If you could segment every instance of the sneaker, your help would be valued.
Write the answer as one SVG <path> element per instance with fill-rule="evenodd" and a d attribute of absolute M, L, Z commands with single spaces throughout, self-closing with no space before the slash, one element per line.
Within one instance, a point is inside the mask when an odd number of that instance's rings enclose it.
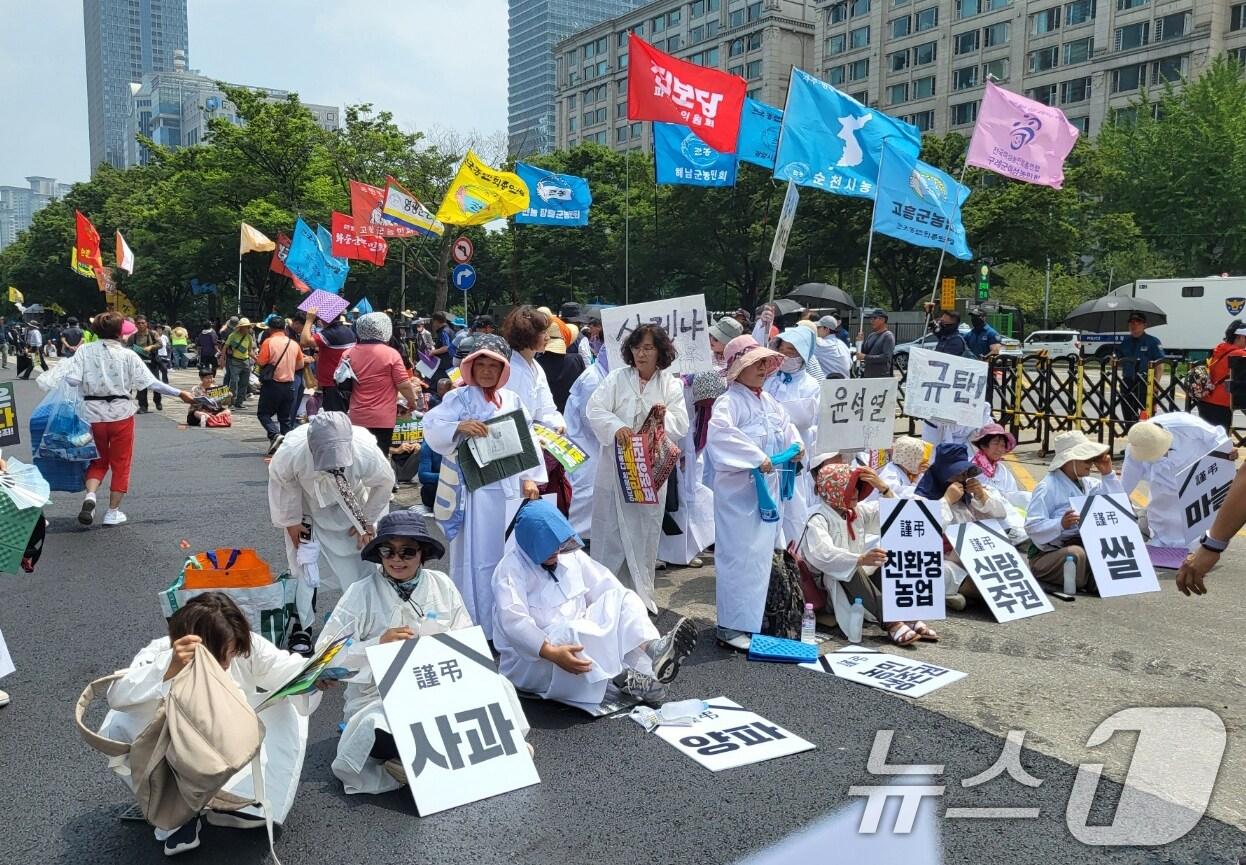
<path fill-rule="evenodd" d="M 403 785 L 408 785 L 408 780 L 404 765 L 399 758 L 394 758 L 384 762 L 383 767 L 386 773 L 390 775 L 394 780 Z"/>
<path fill-rule="evenodd" d="M 945 602 L 947 608 L 954 611 L 963 611 L 967 605 L 967 600 L 964 595 L 958 592 L 947 596 Z"/>
<path fill-rule="evenodd" d="M 751 645 L 751 636 L 746 632 L 719 627 L 716 630 L 716 637 L 719 643 L 735 650 L 747 652 Z"/>
<path fill-rule="evenodd" d="M 289 651 L 306 657 L 310 657 L 313 651 L 314 644 L 310 632 L 304 629 L 300 629 L 292 632 L 288 640 L 287 645 Z"/>
<path fill-rule="evenodd" d="M 88 526 L 92 524 L 94 519 L 94 513 L 96 506 L 96 500 L 93 498 L 86 498 L 83 501 L 78 517 L 78 522 L 84 526 Z"/>
<path fill-rule="evenodd" d="M 6 692 L 0 689 L 0 707 L 8 705 L 11 701 L 10 695 Z"/>
<path fill-rule="evenodd" d="M 102 520 L 102 525 L 109 526 L 115 526 L 123 524 L 127 522 L 127 518 L 125 514 L 118 509 L 113 509 L 109 508 L 106 512 Z"/>
<path fill-rule="evenodd" d="M 666 700 L 667 692 L 665 686 L 656 679 L 632 669 L 628 669 L 616 676 L 612 682 L 620 693 L 631 696 L 645 703 L 659 705 Z"/>
<path fill-rule="evenodd" d="M 199 835 L 201 824 L 200 818 L 196 816 L 193 820 L 188 822 L 178 829 L 164 841 L 164 855 L 171 857 L 195 849 L 201 845 Z"/>
<path fill-rule="evenodd" d="M 209 809 L 204 813 L 204 818 L 208 824 L 212 826 L 242 829 L 261 829 L 266 827 L 266 821 L 264 817 L 240 811 L 218 811 Z"/>
<path fill-rule="evenodd" d="M 694 557 L 687 565 L 687 567 L 695 569 L 702 568 L 704 564 L 703 560 L 699 557 Z"/>
<path fill-rule="evenodd" d="M 646 648 L 646 652 L 652 660 L 656 679 L 663 684 L 667 684 L 675 679 L 684 660 L 691 654 L 697 643 L 697 631 L 692 622 L 683 616 L 667 634 L 657 640 L 651 641 Z"/>
<path fill-rule="evenodd" d="M 281 445 L 284 439 L 284 434 L 279 434 L 271 440 L 270 445 L 267 451 L 267 455 L 271 456 L 276 452 Z"/>

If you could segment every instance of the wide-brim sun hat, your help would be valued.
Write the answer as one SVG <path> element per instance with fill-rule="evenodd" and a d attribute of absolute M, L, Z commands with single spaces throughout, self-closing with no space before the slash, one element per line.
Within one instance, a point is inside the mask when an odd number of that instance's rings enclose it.
<path fill-rule="evenodd" d="M 238 320 L 235 326 L 238 330 L 245 327 L 252 327 L 253 325 L 251 321 L 248 318 L 244 317 Z"/>
<path fill-rule="evenodd" d="M 729 316 L 724 316 L 716 321 L 708 330 L 709 335 L 725 345 L 743 334 L 743 327 L 738 320 Z"/>
<path fill-rule="evenodd" d="M 503 368 L 496 387 L 501 388 L 506 385 L 510 377 L 510 359 L 511 349 L 509 345 L 503 338 L 493 334 L 481 334 L 476 337 L 476 349 L 462 361 L 459 368 L 464 384 L 470 386 L 476 384 L 473 372 L 474 362 L 481 357 L 488 357 L 502 362 Z"/>
<path fill-rule="evenodd" d="M 1107 445 L 1090 441 L 1085 434 L 1079 431 L 1066 431 L 1057 435 L 1053 442 L 1055 453 L 1049 465 L 1049 471 L 1057 471 L 1070 461 L 1079 460 L 1095 460 L 1110 450 Z"/>
<path fill-rule="evenodd" d="M 1143 463 L 1155 462 L 1167 454 L 1172 445 L 1173 439 L 1172 433 L 1153 421 L 1140 421 L 1133 425 L 1127 434 L 1127 455 Z"/>
<path fill-rule="evenodd" d="M 724 359 L 727 366 L 726 379 L 733 382 L 745 368 L 761 361 L 767 361 L 770 365 L 767 374 L 775 371 L 782 362 L 783 355 L 776 351 L 760 346 L 752 336 L 745 334 L 730 340 L 724 351 Z"/>
<path fill-rule="evenodd" d="M 1000 435 L 1005 437 L 1007 452 L 1013 451 L 1016 446 L 1016 438 L 1000 424 L 993 422 L 984 426 L 971 437 L 970 442 L 976 446 L 983 440 L 993 436 Z"/>
<path fill-rule="evenodd" d="M 365 561 L 381 563 L 379 547 L 385 543 L 400 539 L 415 541 L 425 550 L 424 560 L 439 559 L 445 556 L 446 550 L 443 544 L 428 531 L 426 520 L 422 514 L 414 510 L 407 509 L 392 512 L 383 517 L 377 525 L 375 537 L 361 551 L 361 558 Z"/>

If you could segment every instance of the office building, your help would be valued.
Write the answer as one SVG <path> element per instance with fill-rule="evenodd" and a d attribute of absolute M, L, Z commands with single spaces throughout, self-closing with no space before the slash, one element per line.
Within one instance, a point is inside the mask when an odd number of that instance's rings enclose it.
<path fill-rule="evenodd" d="M 642 149 L 647 152 L 651 146 L 651 123 L 627 120 L 628 35 L 632 32 L 666 53 L 697 64 L 727 71 L 748 80 L 748 96 L 780 108 L 785 102 L 791 67 L 813 68 L 817 11 L 810 0 L 659 0 L 573 35 L 556 45 L 556 147 L 571 148 L 584 141 L 595 141 L 617 150 Z"/>
<path fill-rule="evenodd" d="M 26 178 L 28 187 L 10 186 L 0 186 L 0 250 L 13 243 L 20 232 L 29 227 L 35 213 L 52 202 L 67 194 L 71 185 L 57 182 L 54 178 L 31 176 Z"/>
<path fill-rule="evenodd" d="M 648 0 L 509 0 L 508 43 L 508 146 L 511 155 L 522 156 L 552 150 L 555 141 L 554 114 L 555 44 L 576 32 L 643 4 Z"/>
<path fill-rule="evenodd" d="M 988 75 L 1005 88 L 1061 109 L 1084 134 L 1095 134 L 1105 122 L 1129 116 L 1142 88 L 1159 89 L 1166 82 L 1197 76 L 1218 53 L 1246 54 L 1246 3 L 1230 4 L 1213 0 L 1078 0 L 1035 2 L 1001 0 L 818 0 L 817 72 L 829 83 L 926 131 L 971 133 Z"/>
<path fill-rule="evenodd" d="M 103 162 L 120 168 L 125 164 L 127 113 L 131 96 L 130 85 L 141 83 L 143 73 L 173 71 L 175 52 L 181 51 L 183 59 L 188 49 L 187 0 L 83 0 L 87 84 L 90 158 L 93 172 Z"/>

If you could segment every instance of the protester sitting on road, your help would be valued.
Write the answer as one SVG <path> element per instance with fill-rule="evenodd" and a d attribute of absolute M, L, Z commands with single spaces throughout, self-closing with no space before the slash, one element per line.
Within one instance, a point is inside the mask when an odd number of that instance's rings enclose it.
<path fill-rule="evenodd" d="M 1159 414 L 1153 420 L 1137 422 L 1128 432 L 1126 454 L 1121 473 L 1121 483 L 1125 493 L 1132 493 L 1141 481 L 1148 482 L 1150 493 L 1143 524 L 1149 538 L 1148 542 L 1154 546 L 1187 549 L 1190 543 L 1186 538 L 1185 512 L 1180 503 L 1180 492 L 1184 484 L 1186 471 L 1210 452 L 1228 457 L 1227 467 L 1235 462 L 1237 454 L 1224 430 L 1192 414 L 1181 412 Z"/>
<path fill-rule="evenodd" d="M 210 411 L 202 405 L 202 400 L 210 400 L 209 393 L 215 386 L 215 377 L 213 372 L 206 371 L 200 373 L 200 384 L 193 387 L 190 393 L 193 399 L 201 402 L 193 402 L 188 409 L 187 426 L 232 426 L 232 415 L 229 407 L 221 406 L 218 411 Z M 224 418 L 215 422 L 210 422 L 211 418 Z"/>
<path fill-rule="evenodd" d="M 809 372 L 806 365 L 813 355 L 816 338 L 810 330 L 800 327 L 784 330 L 771 345 L 783 356 L 778 372 L 765 379 L 764 390 L 782 406 L 800 434 L 806 453 L 812 453 L 816 442 L 821 386 L 817 377 Z M 798 537 L 810 511 L 816 506 L 816 496 L 809 472 L 801 472 L 796 478 L 795 492 L 791 499 L 783 502 L 783 530 L 788 540 Z"/>
<path fill-rule="evenodd" d="M 726 348 L 728 390 L 716 401 L 708 430 L 706 450 L 714 468 L 715 554 L 718 639 L 732 648 L 747 650 L 753 633 L 760 632 L 775 550 L 784 548 L 782 521 L 763 519 L 763 495 L 768 506 L 782 500 L 780 477 L 771 459 L 796 446 L 804 457 L 800 436 L 782 406 L 762 389 L 766 378 L 777 371 L 784 355 L 759 345 L 750 335 L 734 338 Z"/>
<path fill-rule="evenodd" d="M 128 520 L 119 507 L 128 489 L 133 455 L 135 401 L 130 394 L 145 387 L 162 394 L 177 397 L 189 405 L 192 395 L 156 379 L 138 355 L 120 342 L 122 317 L 115 313 L 102 313 L 96 320 L 100 340 L 83 346 L 74 355 L 59 362 L 55 368 L 39 376 L 37 383 L 43 390 L 51 390 L 65 380 L 78 389 L 84 398 L 82 419 L 91 424 L 92 434 L 100 456 L 88 466 L 85 479 L 86 492 L 78 517 L 81 525 L 90 525 L 94 520 L 96 493 L 107 473 L 111 472 L 109 504 L 102 521 L 105 526 L 121 525 Z"/>
<path fill-rule="evenodd" d="M 306 660 L 295 653 L 281 650 L 259 634 L 252 632 L 244 614 L 225 592 L 206 592 L 190 600 L 169 618 L 168 635 L 152 641 L 132 659 L 125 676 L 112 684 L 107 695 L 110 710 L 99 732 L 104 737 L 130 743 L 150 724 L 163 706 L 168 682 L 193 660 L 198 646 L 206 648 L 240 689 L 245 698 L 253 707 L 264 698 L 263 692 L 281 688 L 301 670 Z M 276 825 L 283 823 L 293 804 L 302 769 L 307 741 L 307 717 L 319 704 L 319 693 L 283 699 L 258 714 L 265 732 L 260 755 L 263 768 L 263 792 L 269 816 Z M 266 825 L 262 810 L 252 804 L 239 810 L 224 811 L 206 810 L 201 816 L 212 826 L 262 830 Z M 172 856 L 199 847 L 200 816 L 173 831 L 155 829 L 157 839 L 163 842 L 165 855 Z M 249 802 L 259 798 L 248 766 L 228 781 L 223 792 Z M 114 758 L 109 766 L 131 785 L 130 756 Z"/>
<path fill-rule="evenodd" d="M 419 462 L 418 471 L 418 479 L 420 483 L 421 502 L 430 515 L 434 505 L 441 468 L 442 458 L 428 443 L 426 439 L 420 443 L 418 458 Z"/>
<path fill-rule="evenodd" d="M 722 357 L 727 344 L 743 333 L 743 328 L 739 321 L 733 317 L 724 316 L 714 323 L 708 330 L 709 339 L 714 365 L 720 371 L 725 370 L 725 362 Z"/>
<path fill-rule="evenodd" d="M 684 617 L 661 638 L 649 619 L 642 599 L 581 550 L 583 544 L 566 518 L 547 502 L 539 500 L 522 505 L 514 524 L 515 545 L 497 565 L 493 579 L 496 648 L 499 654 L 499 671 L 519 688 L 592 712 L 608 697 L 611 684 L 619 693 L 657 704 L 665 699 L 665 685 L 673 680 L 698 639 L 694 625 Z"/>
<path fill-rule="evenodd" d="M 1024 529 L 1025 515 L 1031 494 L 1020 487 L 1016 479 L 1004 461 L 1004 457 L 1015 449 L 1016 441 L 1014 436 L 997 423 L 991 422 L 972 436 L 971 441 L 976 450 L 971 461 L 982 471 L 978 478 L 985 486 L 996 491 L 1006 502 L 1008 509 L 1005 526 L 1009 540 L 1016 545 L 1028 539 Z"/>
<path fill-rule="evenodd" d="M 893 443 L 889 460 L 879 472 L 880 479 L 899 497 L 911 497 L 914 493 L 914 489 L 929 466 L 929 462 L 934 450 L 932 445 L 913 436 L 900 436 Z"/>
<path fill-rule="evenodd" d="M 345 687 L 344 726 L 331 768 L 347 794 L 376 794 L 395 789 L 408 781 L 378 690 L 377 679 L 368 662 L 368 647 L 472 627 L 473 622 L 455 585 L 444 572 L 427 567 L 428 562 L 445 557 L 445 546 L 430 534 L 423 516 L 412 510 L 399 510 L 384 516 L 377 525 L 375 538 L 358 554 L 364 563 L 372 563 L 369 576 L 347 587 L 322 631 L 317 651 L 344 633 L 353 633 L 353 641 L 338 654 L 334 664 L 358 672 Z M 504 686 L 518 719 L 525 717 L 513 689 L 507 681 Z M 527 725 L 520 727 L 521 735 L 527 736 Z"/>
<path fill-rule="evenodd" d="M 1051 585 L 1061 586 L 1065 558 L 1072 555 L 1076 568 L 1076 584 L 1079 591 L 1091 591 L 1093 580 L 1079 533 L 1080 517 L 1070 506 L 1070 498 L 1100 493 L 1124 493 L 1113 467 L 1108 445 L 1091 442 L 1081 431 L 1067 431 L 1056 436 L 1053 444 L 1055 451 L 1048 472 L 1032 492 L 1025 528 L 1031 540 L 1030 568 L 1036 578 Z M 1100 479 L 1089 478 L 1092 468 L 1100 474 Z"/>
<path fill-rule="evenodd" d="M 808 565 L 819 573 L 837 622 L 846 623 L 853 599 L 860 598 L 865 609 L 865 620 L 883 625 L 893 643 L 907 645 L 919 639 L 937 640 L 938 634 L 922 621 L 883 623 L 882 598 L 877 569 L 886 561 L 886 550 L 877 547 L 866 550 L 865 536 L 880 534 L 878 497 L 893 498 L 896 494 L 874 470 L 834 462 L 822 455 L 814 458 L 815 488 L 820 501 L 803 528 L 799 541 L 799 551 Z M 871 501 L 864 501 L 864 496 L 878 493 Z"/>

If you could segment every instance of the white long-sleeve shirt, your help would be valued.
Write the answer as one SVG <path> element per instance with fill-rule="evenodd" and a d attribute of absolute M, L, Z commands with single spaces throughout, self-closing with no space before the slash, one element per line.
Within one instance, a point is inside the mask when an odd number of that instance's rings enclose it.
<path fill-rule="evenodd" d="M 1038 483 L 1031 496 L 1024 529 L 1033 543 L 1041 551 L 1052 551 L 1068 545 L 1078 536 L 1080 527 L 1064 528 L 1062 524 L 1063 515 L 1070 509 L 1070 498 L 1100 493 L 1123 492 L 1120 481 L 1115 472 L 1101 479 L 1086 477 L 1077 482 L 1071 479 L 1060 469 L 1051 472 Z"/>
<path fill-rule="evenodd" d="M 46 391 L 52 390 L 64 380 L 76 385 L 86 399 L 82 419 L 89 423 L 119 421 L 133 416 L 137 410 L 137 404 L 131 395 L 137 390 L 150 389 L 161 394 L 176 397 L 181 393 L 178 389 L 156 379 L 135 352 L 116 340 L 105 339 L 83 345 L 70 357 L 63 359 L 53 368 L 41 374 L 36 383 Z M 92 397 L 116 397 L 110 400 L 96 399 Z"/>

